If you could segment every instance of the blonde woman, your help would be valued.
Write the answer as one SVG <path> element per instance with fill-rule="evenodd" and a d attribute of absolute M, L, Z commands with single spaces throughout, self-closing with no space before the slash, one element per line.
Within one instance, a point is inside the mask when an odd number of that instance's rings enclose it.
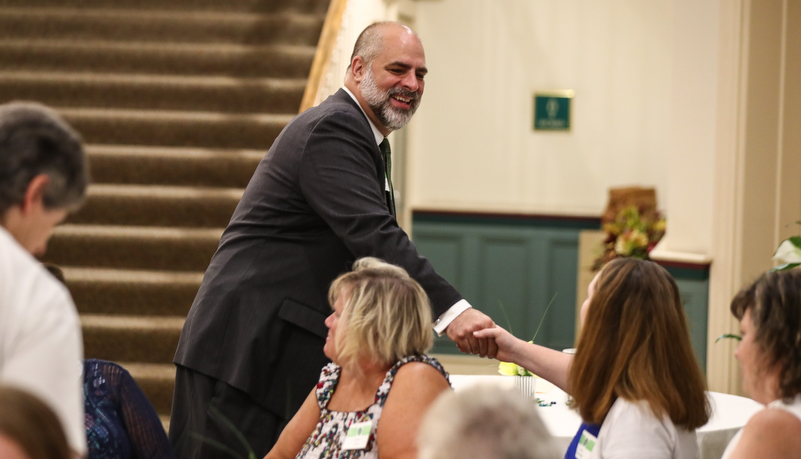
<path fill-rule="evenodd" d="M 425 291 L 402 269 L 371 257 L 356 261 L 353 271 L 337 278 L 330 287 L 329 298 L 333 311 L 326 321 L 329 331 L 323 352 L 333 361 L 323 368 L 318 384 L 286 427 L 266 459 L 313 458 L 403 458 L 414 459 L 417 455 L 415 437 L 424 414 L 436 398 L 450 387 L 447 374 L 436 360 L 423 354 L 433 345 L 430 308 Z"/>

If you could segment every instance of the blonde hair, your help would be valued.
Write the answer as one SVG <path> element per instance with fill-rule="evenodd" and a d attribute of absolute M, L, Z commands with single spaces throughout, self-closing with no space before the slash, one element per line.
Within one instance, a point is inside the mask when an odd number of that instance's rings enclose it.
<path fill-rule="evenodd" d="M 371 257 L 356 260 L 351 271 L 336 278 L 329 289 L 329 300 L 332 306 L 340 295 L 346 295 L 335 340 L 340 365 L 358 368 L 357 361 L 360 356 L 379 363 L 392 364 L 406 356 L 423 354 L 433 346 L 431 311 L 428 298 L 422 287 L 401 268 Z"/>
<path fill-rule="evenodd" d="M 710 416 L 710 407 L 705 393 L 706 383 L 692 348 L 687 321 L 677 285 L 668 272 L 653 262 L 627 258 L 618 258 L 606 265 L 599 275 L 595 292 L 592 298 L 568 379 L 568 387 L 572 389 L 573 406 L 586 422 L 601 424 L 618 397 L 631 401 L 646 401 L 655 416 L 667 415 L 674 424 L 691 430 L 706 424 Z"/>

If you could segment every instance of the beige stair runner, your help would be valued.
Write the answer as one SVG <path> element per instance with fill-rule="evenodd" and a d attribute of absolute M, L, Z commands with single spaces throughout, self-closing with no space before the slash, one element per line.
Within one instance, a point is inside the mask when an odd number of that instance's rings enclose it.
<path fill-rule="evenodd" d="M 329 2 L 325 0 L 0 0 L 0 103 L 15 100 L 36 100 L 56 108 L 85 137 L 93 180 L 85 206 L 55 231 L 45 259 L 63 267 L 68 285 L 82 317 L 86 357 L 117 361 L 130 371 L 166 423 L 169 418 L 175 369 L 171 363 L 183 322 L 219 239 L 256 165 L 285 124 L 297 113 Z"/>

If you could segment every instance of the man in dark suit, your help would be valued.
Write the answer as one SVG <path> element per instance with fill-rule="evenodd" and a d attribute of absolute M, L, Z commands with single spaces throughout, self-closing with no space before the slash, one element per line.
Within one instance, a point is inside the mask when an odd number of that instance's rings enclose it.
<path fill-rule="evenodd" d="M 436 332 L 444 332 L 466 352 L 495 356 L 495 342 L 475 339 L 472 331 L 493 326 L 492 320 L 475 309 L 422 258 L 395 219 L 386 135 L 406 125 L 417 108 L 424 90 L 425 58 L 421 42 L 411 29 L 395 23 L 379 23 L 366 28 L 357 41 L 343 88 L 318 106 L 299 115 L 281 132 L 255 172 L 221 240 L 186 321 L 175 358 L 177 369 L 170 437 L 181 459 L 214 456 L 218 451 L 192 437 L 192 432 L 235 448 L 240 444 L 214 411 L 218 410 L 242 431 L 260 458 L 269 451 L 279 434 L 283 423 L 293 415 L 315 384 L 326 359 L 323 348 L 327 331 L 324 321 L 331 312 L 326 293 L 332 280 L 350 268 L 355 259 L 371 255 L 403 267 L 424 287 L 431 301 Z"/>

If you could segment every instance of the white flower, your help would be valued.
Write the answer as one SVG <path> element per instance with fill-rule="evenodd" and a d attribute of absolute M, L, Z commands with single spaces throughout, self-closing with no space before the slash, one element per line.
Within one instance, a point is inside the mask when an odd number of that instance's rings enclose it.
<path fill-rule="evenodd" d="M 791 239 L 784 240 L 777 249 L 772 259 L 786 263 L 801 263 L 801 247 L 795 245 Z"/>

